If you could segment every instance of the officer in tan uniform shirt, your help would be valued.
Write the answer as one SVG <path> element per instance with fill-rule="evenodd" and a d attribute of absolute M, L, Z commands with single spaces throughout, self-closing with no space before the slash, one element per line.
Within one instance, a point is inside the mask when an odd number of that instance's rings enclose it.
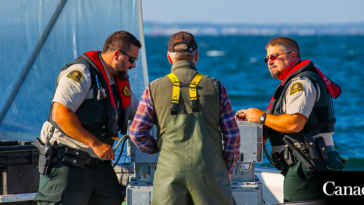
<path fill-rule="evenodd" d="M 282 107 L 284 113 L 289 114 L 294 114 L 298 113 L 303 115 L 308 118 L 314 106 L 315 102 L 319 101 L 320 97 L 320 89 L 318 85 L 314 85 L 310 80 L 305 77 L 301 76 L 302 77 L 297 77 L 292 79 L 292 81 L 289 85 L 284 98 Z M 331 146 L 333 147 L 328 149 L 333 149 L 334 143 L 332 136 L 334 132 L 328 133 L 322 133 L 318 135 L 312 136 L 314 137 L 321 136 L 325 140 L 326 146 Z M 280 152 L 284 149 L 285 145 L 279 146 L 272 146 L 272 154 L 276 152 Z"/>
<path fill-rule="evenodd" d="M 267 54 L 264 60 L 272 77 L 281 81 L 274 94 L 270 104 L 266 112 L 256 108 L 243 109 L 237 112 L 236 117 L 237 120 L 246 120 L 265 125 L 270 142 L 272 146 L 272 158 L 268 157 L 272 165 L 276 167 L 285 177 L 283 189 L 285 202 L 289 202 L 322 199 L 326 197 L 322 189 L 321 180 L 323 171 L 341 171 L 344 167 L 345 162 L 335 150 L 332 136 L 335 129 L 334 125 L 336 121 L 332 99 L 332 97 L 337 98 L 340 89 L 336 84 L 326 82 L 328 78 L 321 73 L 310 60 L 301 60 L 299 47 L 296 41 L 287 37 L 277 37 L 270 40 L 266 46 Z M 295 152 L 301 152 L 302 157 L 293 156 L 293 147 Z M 334 88 L 337 92 L 331 92 Z M 316 148 L 317 144 L 321 148 Z"/>
<path fill-rule="evenodd" d="M 93 90 L 91 87 L 91 75 L 89 69 L 85 65 L 81 64 L 74 64 L 65 70 L 61 72 L 57 80 L 59 84 L 57 89 L 54 95 L 52 102 L 56 102 L 66 106 L 75 112 L 85 99 L 93 99 Z M 50 141 L 52 143 L 55 141 L 73 148 L 82 150 L 88 153 L 95 158 L 99 158 L 96 154 L 93 149 L 86 145 L 66 135 L 62 132 L 59 129 L 55 128 L 53 136 Z M 129 120 L 133 119 L 140 101 L 136 97 L 133 91 L 131 89 L 131 102 L 130 107 Z M 52 126 L 50 122 L 46 121 L 43 125 L 41 133 L 41 139 L 45 142 L 48 133 Z M 74 80 L 67 76 L 71 73 L 74 73 L 74 71 L 80 71 L 82 78 Z M 110 78 L 110 85 L 115 84 L 114 78 Z"/>
<path fill-rule="evenodd" d="M 39 190 L 34 200 L 40 205 L 49 204 L 88 205 L 97 205 L 101 204 L 120 205 L 124 198 L 115 172 L 111 163 L 115 156 L 113 149 L 114 142 L 119 134 L 127 134 L 128 119 L 133 119 L 139 102 L 131 90 L 127 74 L 130 69 L 135 68 L 141 44 L 132 34 L 126 31 L 117 31 L 110 35 L 106 40 L 102 51 L 90 51 L 83 53 L 81 57 L 69 62 L 61 69 L 56 82 L 56 86 L 49 117 L 42 127 L 41 136 L 41 143 L 36 139 L 41 150 L 52 150 L 45 152 L 40 152 L 40 164 L 39 168 L 40 176 Z M 51 149 L 46 148 L 52 145 Z"/>

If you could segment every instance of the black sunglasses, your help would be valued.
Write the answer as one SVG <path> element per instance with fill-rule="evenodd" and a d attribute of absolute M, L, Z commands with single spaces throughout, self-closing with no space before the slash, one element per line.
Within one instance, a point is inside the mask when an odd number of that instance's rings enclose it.
<path fill-rule="evenodd" d="M 277 59 L 280 55 L 287 54 L 292 52 L 294 51 L 289 51 L 291 52 L 288 52 L 280 54 L 273 54 L 270 56 L 264 59 L 264 62 L 267 63 L 269 59 L 273 61 Z"/>
<path fill-rule="evenodd" d="M 124 52 L 120 50 L 117 51 L 121 52 L 124 56 L 125 55 L 129 57 L 129 61 L 131 64 L 137 61 L 139 59 L 134 57 L 133 57 Z M 110 49 L 113 50 L 118 50 L 116 49 Z"/>

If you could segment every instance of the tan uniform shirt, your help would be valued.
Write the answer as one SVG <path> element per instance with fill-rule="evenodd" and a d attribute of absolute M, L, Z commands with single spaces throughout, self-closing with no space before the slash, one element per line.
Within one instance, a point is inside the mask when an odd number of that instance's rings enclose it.
<path fill-rule="evenodd" d="M 91 75 L 89 69 L 85 65 L 81 64 L 76 64 L 71 66 L 65 70 L 61 72 L 57 80 L 58 86 L 56 91 L 52 102 L 56 102 L 61 104 L 69 108 L 74 112 L 76 111 L 85 99 L 89 99 L 93 98 L 93 89 L 91 89 Z M 77 149 L 80 149 L 89 153 L 91 157 L 98 158 L 98 157 L 92 148 L 64 134 L 59 130 L 56 127 L 54 133 L 50 141 L 52 144 L 56 139 L 60 145 L 61 144 Z M 131 92 L 131 98 L 129 120 L 133 119 L 135 114 L 138 107 L 139 102 L 132 90 Z M 47 120 L 43 125 L 41 132 L 41 138 L 43 142 L 44 142 L 52 126 Z M 110 85 L 115 84 L 114 78 L 110 78 Z"/>
<path fill-rule="evenodd" d="M 297 77 L 293 78 L 285 94 L 285 98 L 283 100 L 283 112 L 286 114 L 294 114 L 298 113 L 303 115 L 308 118 L 312 110 L 315 103 L 319 100 L 321 92 L 318 85 L 314 86 L 314 85 L 310 80 L 305 77 Z M 327 146 L 333 146 L 334 144 L 332 137 L 333 132 L 331 133 L 322 133 L 318 135 L 313 136 L 314 138 L 320 136 L 324 139 Z M 282 150 L 283 145 L 281 146 L 272 146 L 272 153 Z"/>

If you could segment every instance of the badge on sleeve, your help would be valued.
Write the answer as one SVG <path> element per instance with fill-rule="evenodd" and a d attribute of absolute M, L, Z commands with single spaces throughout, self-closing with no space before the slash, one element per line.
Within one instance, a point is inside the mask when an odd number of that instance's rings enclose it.
<path fill-rule="evenodd" d="M 293 84 L 290 89 L 290 95 L 292 95 L 298 92 L 300 92 L 304 91 L 304 87 L 302 83 L 298 82 L 297 82 Z"/>
<path fill-rule="evenodd" d="M 123 89 L 123 92 L 124 96 L 128 97 L 132 96 L 131 95 L 129 88 L 125 85 Z"/>
<path fill-rule="evenodd" d="M 82 80 L 83 76 L 82 72 L 81 72 L 78 70 L 72 70 L 72 71 L 68 73 L 66 77 L 69 78 L 74 81 L 78 83 L 80 83 Z"/>

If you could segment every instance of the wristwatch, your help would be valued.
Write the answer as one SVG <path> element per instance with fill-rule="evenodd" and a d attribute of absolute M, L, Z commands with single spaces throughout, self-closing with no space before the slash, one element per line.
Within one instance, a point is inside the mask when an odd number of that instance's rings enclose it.
<path fill-rule="evenodd" d="M 266 114 L 268 113 L 263 113 L 265 114 L 262 114 L 259 118 L 260 123 L 264 125 L 266 118 Z"/>

